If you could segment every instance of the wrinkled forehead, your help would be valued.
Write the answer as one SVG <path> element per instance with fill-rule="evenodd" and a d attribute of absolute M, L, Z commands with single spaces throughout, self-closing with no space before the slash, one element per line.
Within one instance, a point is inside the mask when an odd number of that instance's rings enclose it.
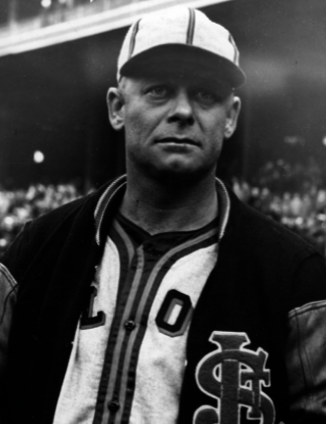
<path fill-rule="evenodd" d="M 224 94 L 233 92 L 229 82 L 229 78 L 228 71 L 225 67 L 223 61 L 219 63 L 216 58 L 211 56 L 204 52 L 191 50 L 163 48 L 145 56 L 130 70 L 127 71 L 124 76 L 133 78 L 165 81 L 185 82 L 197 85 L 205 85 L 209 86 L 220 87 Z"/>

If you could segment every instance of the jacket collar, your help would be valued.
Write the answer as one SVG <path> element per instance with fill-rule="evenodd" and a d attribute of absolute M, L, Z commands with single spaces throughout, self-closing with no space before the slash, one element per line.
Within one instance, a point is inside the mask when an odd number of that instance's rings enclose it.
<path fill-rule="evenodd" d="M 103 223 L 107 215 L 111 215 L 110 211 L 115 212 L 116 203 L 114 200 L 120 199 L 125 191 L 127 183 L 127 175 L 122 175 L 116 179 L 109 185 L 100 198 L 97 204 L 94 215 L 96 228 L 96 242 L 99 246 L 101 244 L 105 236 L 103 233 Z M 216 178 L 216 187 L 218 198 L 218 204 L 220 220 L 218 239 L 220 241 L 225 232 L 229 218 L 230 212 L 230 200 L 228 192 L 222 181 Z"/>

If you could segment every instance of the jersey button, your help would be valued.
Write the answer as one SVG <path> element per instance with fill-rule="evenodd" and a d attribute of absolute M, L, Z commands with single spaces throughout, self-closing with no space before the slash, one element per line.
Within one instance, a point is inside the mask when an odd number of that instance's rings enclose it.
<path fill-rule="evenodd" d="M 133 320 L 129 320 L 124 323 L 125 329 L 129 332 L 133 331 L 135 329 L 136 325 L 134 321 Z"/>
<path fill-rule="evenodd" d="M 117 400 L 114 400 L 110 401 L 108 405 L 108 409 L 113 413 L 117 412 L 119 410 L 120 406 L 119 402 Z"/>

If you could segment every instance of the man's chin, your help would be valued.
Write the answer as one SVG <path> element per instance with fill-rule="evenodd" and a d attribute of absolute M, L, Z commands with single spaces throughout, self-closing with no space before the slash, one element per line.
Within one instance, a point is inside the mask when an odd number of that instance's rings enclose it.
<path fill-rule="evenodd" d="M 202 180 L 206 178 L 210 175 L 215 175 L 215 170 L 211 168 L 209 169 L 207 168 L 193 169 L 178 167 L 172 167 L 170 168 L 154 168 L 150 170 L 151 177 L 161 184 L 163 185 L 180 186 L 188 186 L 197 183 Z"/>

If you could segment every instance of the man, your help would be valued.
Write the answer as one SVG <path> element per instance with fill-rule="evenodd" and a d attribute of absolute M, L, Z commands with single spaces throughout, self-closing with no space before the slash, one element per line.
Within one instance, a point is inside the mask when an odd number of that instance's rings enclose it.
<path fill-rule="evenodd" d="M 244 205 L 215 177 L 216 165 L 224 140 L 234 134 L 241 102 L 233 90 L 244 83 L 244 75 L 238 64 L 238 52 L 230 33 L 198 11 L 179 7 L 159 15 L 145 17 L 131 27 L 122 46 L 118 64 L 118 87 L 108 91 L 109 119 L 114 128 L 125 132 L 127 173 L 93 194 L 63 207 L 28 224 L 4 258 L 1 273 L 2 311 L 0 341 L 3 400 L 0 407 L 10 423 L 30 422 L 35 424 L 148 423 L 242 424 L 250 421 L 262 424 L 319 423 L 326 421 L 326 276 L 324 259 L 298 237 Z"/>

